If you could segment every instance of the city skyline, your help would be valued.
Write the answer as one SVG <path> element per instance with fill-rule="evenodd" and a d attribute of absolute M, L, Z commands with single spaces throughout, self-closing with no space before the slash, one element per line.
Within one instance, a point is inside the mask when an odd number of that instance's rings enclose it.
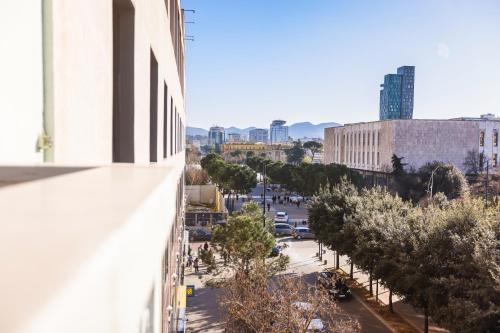
<path fill-rule="evenodd" d="M 195 42 L 187 43 L 187 90 L 190 114 L 187 125 L 197 127 L 208 127 L 214 123 L 227 127 L 236 124 L 240 127 L 267 127 L 270 113 L 275 118 L 284 118 L 290 123 L 309 121 L 313 123 L 331 122 L 348 123 L 377 120 L 379 116 L 379 85 L 384 75 L 403 65 L 413 65 L 418 69 L 413 119 L 444 119 L 500 112 L 500 45 L 490 42 L 496 39 L 500 30 L 500 4 L 493 1 L 481 1 L 481 5 L 474 3 L 445 1 L 412 3 L 385 2 L 374 4 L 363 1 L 353 3 L 324 1 L 298 2 L 291 6 L 286 6 L 286 1 L 237 3 L 222 0 L 209 3 L 197 0 L 183 1 L 184 7 L 197 10 L 194 15 L 189 13 L 187 21 L 196 21 L 187 26 L 187 34 L 195 36 Z M 216 98 L 215 87 L 228 92 L 224 100 Z"/>

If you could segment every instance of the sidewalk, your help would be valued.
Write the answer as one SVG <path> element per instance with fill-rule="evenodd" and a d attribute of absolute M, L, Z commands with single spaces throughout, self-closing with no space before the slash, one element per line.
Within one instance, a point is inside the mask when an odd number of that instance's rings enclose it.
<path fill-rule="evenodd" d="M 393 305 L 394 311 L 402 317 L 414 328 L 422 332 L 424 331 L 424 315 L 418 311 L 411 305 L 403 302 L 398 296 L 393 294 Z M 354 266 L 354 272 L 353 277 L 368 290 L 369 287 L 369 275 L 361 271 L 358 267 Z M 388 305 L 389 303 L 389 290 L 379 284 L 378 289 L 378 298 L 381 303 Z M 340 256 L 340 268 L 348 274 L 350 271 L 350 265 L 347 256 Z M 429 326 L 429 333 L 449 333 L 446 329 L 441 328 L 437 326 L 430 319 Z M 374 279 L 373 284 L 373 292 L 375 298 L 376 288 L 376 282 Z"/>

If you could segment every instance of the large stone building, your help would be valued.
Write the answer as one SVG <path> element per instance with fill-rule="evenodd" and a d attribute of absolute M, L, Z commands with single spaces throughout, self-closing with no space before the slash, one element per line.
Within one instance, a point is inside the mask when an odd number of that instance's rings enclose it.
<path fill-rule="evenodd" d="M 153 333 L 176 332 L 177 311 L 183 304 L 182 268 L 185 243 L 183 224 L 184 218 L 184 146 L 185 102 L 184 79 L 184 16 L 179 0 L 143 0 L 29 1 L 2 1 L 0 13 L 0 27 L 2 41 L 0 91 L 0 272 L 2 282 L 0 286 L 1 332 L 70 332 L 74 333 L 107 332 Z"/>
<path fill-rule="evenodd" d="M 467 153 L 471 151 L 482 152 L 490 162 L 490 167 L 497 168 L 499 150 L 498 145 L 498 133 L 500 129 L 500 119 L 486 116 L 479 118 L 466 118 L 447 120 L 390 120 L 350 124 L 344 126 L 325 129 L 324 164 L 334 163 L 343 164 L 349 167 L 364 170 L 391 171 L 392 167 L 391 159 L 393 154 L 404 158 L 403 162 L 409 167 L 418 168 L 428 162 L 439 161 L 452 163 L 461 170 L 465 171 L 464 163 Z"/>

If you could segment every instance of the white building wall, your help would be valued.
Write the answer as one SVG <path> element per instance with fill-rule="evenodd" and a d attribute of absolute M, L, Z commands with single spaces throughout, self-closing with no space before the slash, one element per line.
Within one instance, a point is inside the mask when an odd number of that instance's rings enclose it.
<path fill-rule="evenodd" d="M 36 150 L 38 137 L 43 131 L 43 70 L 42 47 L 42 12 L 41 1 L 24 0 L 0 1 L 0 30 L 2 34 L 0 41 L 0 74 L 0 163 L 35 163 L 43 161 L 43 153 Z"/>

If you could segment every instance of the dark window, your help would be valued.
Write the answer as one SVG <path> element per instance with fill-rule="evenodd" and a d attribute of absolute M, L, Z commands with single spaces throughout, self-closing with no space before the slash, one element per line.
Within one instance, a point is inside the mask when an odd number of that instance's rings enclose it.
<path fill-rule="evenodd" d="M 174 120 L 174 116 L 173 114 L 174 110 L 173 103 L 173 99 L 171 96 L 170 111 L 170 155 L 173 155 L 173 135 L 174 129 L 173 131 Z"/>
<path fill-rule="evenodd" d="M 498 131 L 494 131 L 493 136 L 493 146 L 496 147 L 498 146 Z"/>
<path fill-rule="evenodd" d="M 164 84 L 164 100 L 163 121 L 163 158 L 167 158 L 168 153 L 167 149 L 168 129 L 168 88 L 166 84 Z"/>
<path fill-rule="evenodd" d="M 485 135 L 484 131 L 481 131 L 480 134 L 479 143 L 481 147 L 484 147 L 484 135 Z"/>
<path fill-rule="evenodd" d="M 113 0 L 113 109 L 112 148 L 113 162 L 123 162 L 134 163 L 134 41 L 135 19 L 135 11 L 132 3 L 128 0 Z"/>
<path fill-rule="evenodd" d="M 150 56 L 150 162 L 157 162 L 157 152 L 158 130 L 158 64 L 156 59 L 151 49 Z"/>
<path fill-rule="evenodd" d="M 492 157 L 492 167 L 496 167 L 497 165 L 497 153 L 494 153 Z"/>

